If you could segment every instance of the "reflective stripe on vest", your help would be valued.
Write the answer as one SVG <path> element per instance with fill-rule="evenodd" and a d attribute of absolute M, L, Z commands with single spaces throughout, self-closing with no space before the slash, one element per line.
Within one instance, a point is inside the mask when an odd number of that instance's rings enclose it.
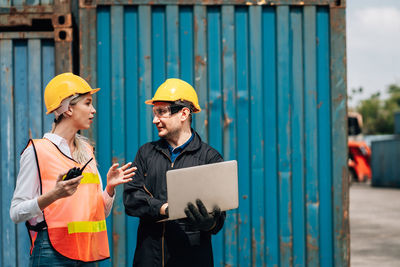
<path fill-rule="evenodd" d="M 89 173 L 83 172 L 85 173 L 82 173 L 83 178 L 81 180 L 81 184 L 100 184 L 99 176 L 97 174 Z"/>
<path fill-rule="evenodd" d="M 72 196 L 59 199 L 44 209 L 43 213 L 47 226 L 50 241 L 54 249 L 61 254 L 69 258 L 86 262 L 97 261 L 109 258 L 109 251 L 104 209 L 104 203 L 97 169 L 95 164 L 89 164 L 85 169 L 81 182 L 76 191 Z M 82 167 L 82 165 L 65 155 L 50 141 L 46 139 L 31 140 L 28 146 L 32 144 L 36 155 L 41 185 L 41 194 L 48 192 L 54 188 L 57 179 L 60 174 L 66 172 L 73 167 Z M 87 145 L 87 151 L 90 157 L 94 157 L 91 146 Z"/>
<path fill-rule="evenodd" d="M 92 233 L 97 232 L 106 231 L 106 223 L 105 219 L 100 221 L 94 222 L 87 221 L 81 222 L 71 222 L 67 224 L 68 228 L 68 232 L 69 234 L 78 233 Z"/>

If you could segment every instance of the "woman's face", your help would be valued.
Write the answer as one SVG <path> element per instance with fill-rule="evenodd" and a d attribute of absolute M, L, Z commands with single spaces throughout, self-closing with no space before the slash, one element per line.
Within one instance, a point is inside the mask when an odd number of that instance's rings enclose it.
<path fill-rule="evenodd" d="M 96 111 L 92 104 L 92 96 L 91 94 L 88 94 L 81 96 L 79 101 L 75 104 L 71 105 L 72 113 L 71 119 L 74 124 L 75 127 L 80 130 L 88 129 L 92 123 L 93 121 L 94 115 Z"/>

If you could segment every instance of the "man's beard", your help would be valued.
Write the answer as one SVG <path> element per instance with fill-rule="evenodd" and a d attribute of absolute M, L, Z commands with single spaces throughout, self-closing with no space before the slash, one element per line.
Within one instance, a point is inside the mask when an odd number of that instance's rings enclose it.
<path fill-rule="evenodd" d="M 179 136 L 181 132 L 181 129 L 171 129 L 173 130 L 169 130 L 165 136 L 161 137 L 162 138 L 168 140 L 173 140 L 178 139 Z"/>

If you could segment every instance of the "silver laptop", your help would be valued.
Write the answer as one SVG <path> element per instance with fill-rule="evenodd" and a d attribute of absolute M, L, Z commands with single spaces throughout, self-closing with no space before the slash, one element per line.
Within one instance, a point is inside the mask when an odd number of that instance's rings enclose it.
<path fill-rule="evenodd" d="M 237 160 L 229 161 L 167 171 L 166 175 L 167 183 L 168 207 L 169 216 L 168 220 L 186 218 L 184 211 L 189 201 L 195 204 L 196 199 L 201 199 L 208 211 L 212 212 L 215 205 L 217 205 L 224 211 L 237 208 L 239 204 L 238 197 L 238 183 Z"/>

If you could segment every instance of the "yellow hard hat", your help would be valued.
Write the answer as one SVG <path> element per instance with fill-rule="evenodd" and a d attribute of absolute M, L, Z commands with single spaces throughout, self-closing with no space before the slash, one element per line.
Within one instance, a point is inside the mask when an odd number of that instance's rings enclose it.
<path fill-rule="evenodd" d="M 167 101 L 165 102 L 183 101 L 187 101 L 192 103 L 194 107 L 193 113 L 197 113 L 201 111 L 201 109 L 198 102 L 198 98 L 196 93 L 193 87 L 188 83 L 180 79 L 174 78 L 169 78 L 164 83 L 159 86 L 153 98 L 150 100 L 145 101 L 146 104 L 153 105 L 153 103 L 158 101 L 162 102 Z"/>
<path fill-rule="evenodd" d="M 88 83 L 82 78 L 72 73 L 64 73 L 58 75 L 51 80 L 47 85 L 45 89 L 44 95 L 44 99 L 47 110 L 46 115 L 52 112 L 58 108 L 63 100 L 73 95 L 78 94 L 83 94 L 88 93 L 93 94 L 100 90 L 100 88 L 92 89 Z"/>

